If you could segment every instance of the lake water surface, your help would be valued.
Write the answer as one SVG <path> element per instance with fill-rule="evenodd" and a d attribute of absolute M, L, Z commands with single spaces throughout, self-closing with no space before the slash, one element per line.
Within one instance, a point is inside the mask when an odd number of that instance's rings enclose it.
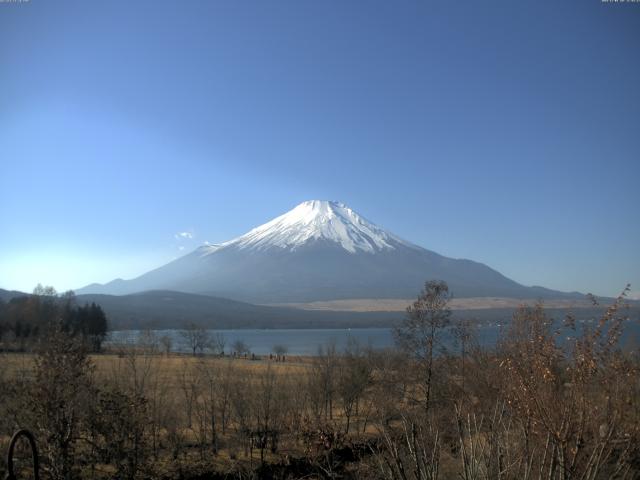
<path fill-rule="evenodd" d="M 267 355 L 273 351 L 273 347 L 277 345 L 285 346 L 289 355 L 316 355 L 320 346 L 325 346 L 335 342 L 338 351 L 344 350 L 350 340 L 354 340 L 363 346 L 370 346 L 376 349 L 382 349 L 395 346 L 392 330 L 388 328 L 358 328 L 354 329 L 253 329 L 231 330 L 216 330 L 210 332 L 223 335 L 226 343 L 225 352 L 229 352 L 233 343 L 239 339 L 249 346 L 251 352 L 257 355 Z M 476 332 L 479 343 L 484 346 L 491 346 L 495 344 L 503 327 L 499 325 L 477 326 Z M 153 330 L 156 339 L 168 335 L 172 340 L 172 351 L 188 352 L 189 348 L 179 330 Z M 136 343 L 142 331 L 132 330 L 111 332 L 108 343 L 112 344 L 123 343 Z M 622 338 L 623 342 L 632 338 L 640 338 L 640 325 L 636 323 L 629 323 Z M 457 348 L 451 331 L 444 333 L 443 342 L 447 348 Z M 576 333 L 568 331 L 562 335 L 565 338 Z M 578 322 L 583 326 L 589 322 Z"/>

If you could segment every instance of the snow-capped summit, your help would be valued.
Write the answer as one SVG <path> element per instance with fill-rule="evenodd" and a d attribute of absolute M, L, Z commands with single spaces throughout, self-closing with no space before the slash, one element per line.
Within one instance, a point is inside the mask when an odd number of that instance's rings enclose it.
<path fill-rule="evenodd" d="M 233 246 L 242 249 L 264 250 L 275 247 L 293 251 L 309 242 L 322 240 L 336 243 L 349 252 L 354 253 L 359 251 L 372 253 L 389 249 L 395 249 L 398 245 L 411 246 L 408 242 L 404 241 L 370 222 L 342 203 L 322 200 L 312 200 L 301 203 L 288 212 L 214 249 L 205 249 L 206 254 L 213 253 L 221 248 Z"/>

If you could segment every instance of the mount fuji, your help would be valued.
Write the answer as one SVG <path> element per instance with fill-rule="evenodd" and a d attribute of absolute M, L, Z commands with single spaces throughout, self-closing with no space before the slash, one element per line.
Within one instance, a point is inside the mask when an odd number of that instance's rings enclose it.
<path fill-rule="evenodd" d="M 469 260 L 448 258 L 404 240 L 367 220 L 342 203 L 314 200 L 303 202 L 288 212 L 232 240 L 219 244 L 201 246 L 194 251 L 161 267 L 130 280 L 115 280 L 106 284 L 93 284 L 81 289 L 76 293 L 122 295 L 151 290 L 166 290 L 211 295 L 254 303 L 285 303 L 348 299 L 396 298 L 400 299 L 415 298 L 427 279 L 446 280 L 455 297 L 565 298 L 578 295 L 536 287 L 523 286 L 483 264 Z"/>

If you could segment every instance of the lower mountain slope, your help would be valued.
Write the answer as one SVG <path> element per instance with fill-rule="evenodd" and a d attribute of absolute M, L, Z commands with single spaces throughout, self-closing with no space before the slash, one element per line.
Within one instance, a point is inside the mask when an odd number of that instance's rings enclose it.
<path fill-rule="evenodd" d="M 319 312 L 307 311 L 291 308 L 254 305 L 222 298 L 171 291 L 150 291 L 120 296 L 98 294 L 77 295 L 78 304 L 95 302 L 103 308 L 109 320 L 110 330 L 131 329 L 146 329 L 185 328 L 190 322 L 209 328 L 223 329 L 264 328 L 339 328 L 385 326 L 393 325 L 403 314 L 399 312 Z"/>

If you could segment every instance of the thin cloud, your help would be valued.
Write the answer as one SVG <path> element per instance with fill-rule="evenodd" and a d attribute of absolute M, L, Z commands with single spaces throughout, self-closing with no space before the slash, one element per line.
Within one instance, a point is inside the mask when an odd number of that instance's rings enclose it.
<path fill-rule="evenodd" d="M 180 240 L 181 239 L 193 239 L 193 233 L 186 231 L 184 232 L 179 232 L 174 235 L 175 238 Z"/>
<path fill-rule="evenodd" d="M 182 251 L 186 248 L 184 246 L 180 246 L 179 245 L 178 250 Z"/>

